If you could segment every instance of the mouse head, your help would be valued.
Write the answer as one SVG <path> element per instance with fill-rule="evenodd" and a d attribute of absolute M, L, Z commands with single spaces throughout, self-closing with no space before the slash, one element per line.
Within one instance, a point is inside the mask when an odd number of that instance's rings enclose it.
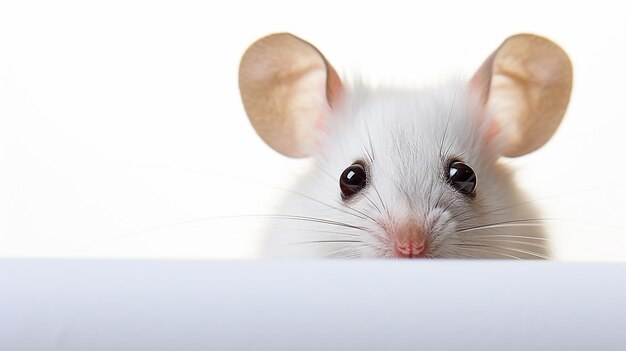
<path fill-rule="evenodd" d="M 521 220 L 519 212 L 497 212 L 520 201 L 507 172 L 495 162 L 500 156 L 515 157 L 532 152 L 546 143 L 557 129 L 568 105 L 572 83 L 572 68 L 568 57 L 556 44 L 542 37 L 526 34 L 512 36 L 493 52 L 467 83 L 454 82 L 436 89 L 407 91 L 384 89 L 371 90 L 362 86 L 346 86 L 319 50 L 307 42 L 290 34 L 280 33 L 261 38 L 246 51 L 240 64 L 239 83 L 243 104 L 253 126 L 264 141 L 278 152 L 291 157 L 312 157 L 321 164 L 324 172 L 336 178 L 335 183 L 316 193 L 337 201 L 342 209 L 332 218 L 354 226 L 356 221 L 363 235 L 358 256 L 389 257 L 475 257 L 468 254 L 468 242 L 475 243 L 483 236 L 495 233 L 493 223 L 498 220 Z"/>

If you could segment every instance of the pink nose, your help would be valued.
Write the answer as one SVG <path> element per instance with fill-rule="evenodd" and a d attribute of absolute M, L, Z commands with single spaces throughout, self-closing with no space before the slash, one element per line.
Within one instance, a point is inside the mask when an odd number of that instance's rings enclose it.
<path fill-rule="evenodd" d="M 402 258 L 421 258 L 426 256 L 428 245 L 428 240 L 423 230 L 419 224 L 413 221 L 409 221 L 398 227 L 397 231 L 391 234 L 396 256 Z"/>

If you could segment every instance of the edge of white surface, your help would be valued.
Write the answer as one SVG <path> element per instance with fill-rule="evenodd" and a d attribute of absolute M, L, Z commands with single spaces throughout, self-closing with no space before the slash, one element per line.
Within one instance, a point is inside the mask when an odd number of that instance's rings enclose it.
<path fill-rule="evenodd" d="M 493 350 L 618 349 L 626 344 L 626 300 L 626 265 L 552 262 L 458 261 L 314 261 L 204 261 L 112 260 L 26 260 L 4 259 L 0 264 L 0 350 L 214 350 L 247 349 L 269 350 L 378 349 L 460 349 Z"/>

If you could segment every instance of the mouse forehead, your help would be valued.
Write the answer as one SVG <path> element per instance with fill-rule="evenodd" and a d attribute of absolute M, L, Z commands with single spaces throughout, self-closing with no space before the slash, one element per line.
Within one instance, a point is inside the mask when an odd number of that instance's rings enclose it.
<path fill-rule="evenodd" d="M 438 89 L 418 92 L 382 90 L 378 91 L 357 91 L 350 97 L 346 105 L 333 120 L 330 141 L 336 145 L 330 147 L 335 154 L 338 152 L 348 158 L 360 158 L 372 156 L 389 168 L 404 166 L 409 162 L 417 162 L 423 166 L 441 163 L 441 148 L 448 150 L 460 148 L 458 130 L 467 130 L 469 126 L 463 115 L 463 98 L 456 99 L 454 90 L 446 89 Z"/>
<path fill-rule="evenodd" d="M 330 144 L 325 153 L 327 161 L 331 162 L 332 172 L 338 175 L 354 162 L 361 161 L 367 164 L 370 172 L 370 180 L 386 197 L 401 198 L 411 197 L 418 202 L 443 185 L 442 181 L 448 156 L 461 154 L 472 159 L 471 150 L 476 149 L 471 140 L 457 131 L 472 129 L 464 115 L 466 111 L 462 95 L 453 88 L 424 91 L 362 91 L 354 94 L 330 125 Z"/>

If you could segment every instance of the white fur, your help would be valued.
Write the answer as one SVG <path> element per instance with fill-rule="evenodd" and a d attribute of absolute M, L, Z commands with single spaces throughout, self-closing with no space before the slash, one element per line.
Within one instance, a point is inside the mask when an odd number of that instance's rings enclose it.
<path fill-rule="evenodd" d="M 509 173 L 498 161 L 500 139 L 488 140 L 489 115 L 474 102 L 464 83 L 455 81 L 435 89 L 417 90 L 370 89 L 360 84 L 348 88 L 342 104 L 326 117 L 327 130 L 318 132 L 316 137 L 321 147 L 312 151 L 314 164 L 310 172 L 293 190 L 298 193 L 288 197 L 278 215 L 300 216 L 321 221 L 315 222 L 304 218 L 276 217 L 268 230 L 263 255 L 268 257 L 315 258 L 328 257 L 389 258 L 394 256 L 387 229 L 397 225 L 399 220 L 410 217 L 421 223 L 433 242 L 428 257 L 455 258 L 539 258 L 548 254 L 541 227 L 532 222 L 518 222 L 494 228 L 460 231 L 474 226 L 539 218 L 533 209 L 524 202 Z M 477 174 L 476 198 L 469 199 L 449 185 L 444 177 L 449 158 L 458 158 L 470 166 Z M 347 202 L 342 201 L 339 183 L 340 174 L 358 159 L 368 164 L 368 187 Z M 311 242 L 329 240 L 355 240 L 347 243 Z M 345 224 L 359 228 L 344 227 L 338 224 Z"/>

